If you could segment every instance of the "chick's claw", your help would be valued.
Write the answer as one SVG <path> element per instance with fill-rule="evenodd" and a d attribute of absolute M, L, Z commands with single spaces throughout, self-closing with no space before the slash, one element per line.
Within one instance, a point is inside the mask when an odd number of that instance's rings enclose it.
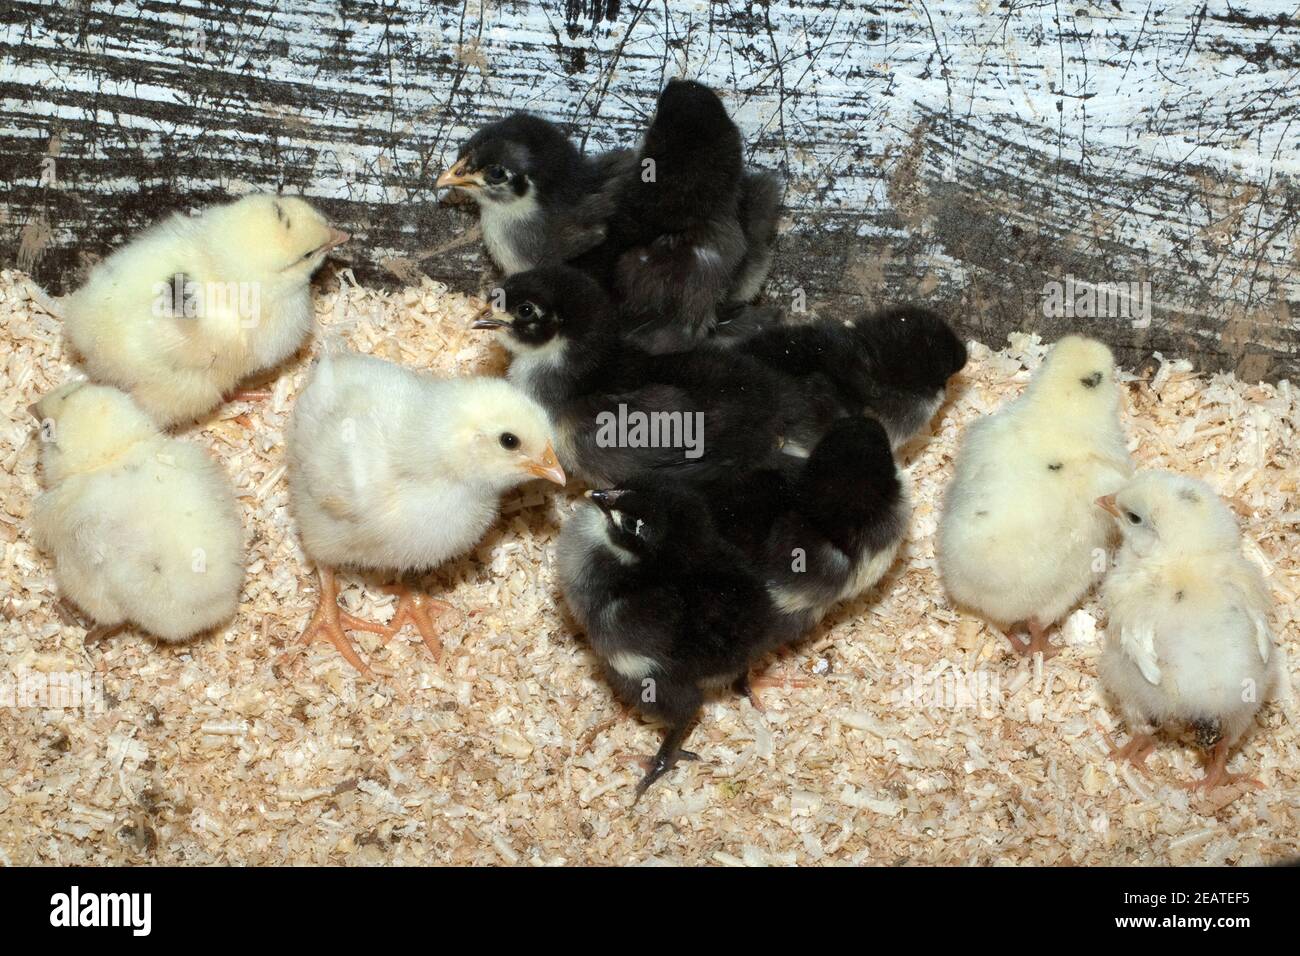
<path fill-rule="evenodd" d="M 386 589 L 400 598 L 392 620 L 382 632 L 385 645 L 409 622 L 414 626 L 436 660 L 440 659 L 442 650 L 440 632 L 435 623 L 436 619 L 455 610 L 451 604 L 405 588 L 398 587 Z"/>
<path fill-rule="evenodd" d="M 1036 653 L 1041 653 L 1045 661 L 1057 655 L 1060 651 L 1050 643 L 1046 628 L 1035 619 L 1025 620 L 1024 624 L 1030 635 L 1028 640 L 1022 640 L 1010 630 L 1006 632 L 1006 636 L 1016 653 L 1026 657 L 1031 657 Z"/>
<path fill-rule="evenodd" d="M 801 678 L 762 676 L 751 679 L 748 674 L 743 674 L 733 683 L 733 688 L 736 693 L 747 697 L 754 709 L 764 714 L 766 710 L 758 691 L 764 689 L 778 687 L 785 689 L 792 688 L 806 688 L 814 685 L 812 681 Z"/>
<path fill-rule="evenodd" d="M 336 578 L 332 571 L 320 570 L 321 583 L 318 608 L 299 639 L 302 644 L 309 644 L 318 640 L 325 640 L 332 644 L 356 670 L 367 677 L 373 678 L 374 674 L 357 653 L 345 629 L 360 630 L 389 637 L 389 628 L 357 617 L 343 610 L 337 603 L 338 591 Z"/>
<path fill-rule="evenodd" d="M 1201 779 L 1181 784 L 1184 788 L 1194 793 L 1198 791 L 1208 794 L 1219 788 L 1241 783 L 1260 790 L 1265 789 L 1264 783 L 1246 774 L 1235 774 L 1227 771 L 1228 750 L 1227 741 L 1221 741 L 1213 749 L 1206 767 L 1206 773 Z"/>
<path fill-rule="evenodd" d="M 1118 746 L 1107 734 L 1106 738 L 1111 747 L 1109 758 L 1117 762 L 1126 761 L 1131 764 L 1145 776 L 1151 776 L 1145 762 L 1155 748 L 1155 738 L 1147 734 L 1134 734 L 1128 743 L 1122 747 Z"/>
<path fill-rule="evenodd" d="M 697 753 L 685 750 L 677 750 L 675 754 L 665 755 L 661 752 L 652 757 L 642 758 L 637 761 L 646 772 L 637 785 L 633 805 L 634 807 L 639 799 L 652 784 L 669 771 L 681 760 L 696 761 L 700 759 Z"/>

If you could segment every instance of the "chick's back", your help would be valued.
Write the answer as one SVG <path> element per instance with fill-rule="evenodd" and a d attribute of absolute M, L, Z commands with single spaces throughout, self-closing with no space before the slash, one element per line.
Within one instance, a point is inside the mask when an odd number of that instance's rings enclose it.
<path fill-rule="evenodd" d="M 331 565 L 397 570 L 427 569 L 466 550 L 479 540 L 497 514 L 497 500 L 447 476 L 429 456 L 429 440 L 455 403 L 468 400 L 463 382 L 433 380 L 369 355 L 323 355 L 298 400 L 287 436 L 288 473 L 292 505 L 305 549 L 315 560 Z"/>
<path fill-rule="evenodd" d="M 101 624 L 135 623 L 165 641 L 180 641 L 223 623 L 235 614 L 243 575 L 242 532 L 231 485 L 219 466 L 203 450 L 181 441 L 161 437 L 135 445 L 110 467 L 67 477 L 37 500 L 32 520 L 38 544 L 56 557 L 56 577 L 62 592 Z"/>
<path fill-rule="evenodd" d="M 1108 614 L 1108 639 L 1099 662 L 1099 676 L 1121 704 L 1126 717 L 1134 728 L 1148 722 L 1159 724 L 1169 720 L 1217 722 L 1230 745 L 1240 736 L 1273 687 L 1275 658 L 1267 625 L 1270 600 L 1256 570 L 1239 554 L 1202 554 L 1141 560 L 1124 552 L 1101 589 Z M 1149 640 L 1156 670 L 1144 675 L 1139 647 Z"/>

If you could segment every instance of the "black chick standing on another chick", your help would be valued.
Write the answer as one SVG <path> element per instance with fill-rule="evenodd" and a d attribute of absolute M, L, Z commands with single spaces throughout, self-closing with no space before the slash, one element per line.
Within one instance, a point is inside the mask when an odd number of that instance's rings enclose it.
<path fill-rule="evenodd" d="M 687 353 L 651 354 L 622 339 L 612 318 L 613 306 L 592 278 L 568 266 L 548 266 L 512 276 L 502 285 L 492 315 L 479 318 L 474 327 L 506 330 L 505 344 L 515 353 L 508 378 L 547 410 L 557 431 L 557 455 L 567 472 L 594 486 L 615 485 L 646 473 L 696 483 L 712 481 L 760 465 L 786 443 L 807 447 L 832 423 L 833 413 L 805 401 L 799 388 L 766 365 L 737 352 L 706 343 Z M 611 418 L 648 425 L 641 442 L 632 433 L 611 435 L 607 425 Z M 650 426 L 673 440 L 652 444 Z"/>
<path fill-rule="evenodd" d="M 746 173 L 740 132 L 716 94 L 704 84 L 673 78 L 663 90 L 632 175 L 625 177 L 605 243 L 573 263 L 594 275 L 616 296 L 624 333 L 652 353 L 686 350 L 709 335 L 716 322 L 716 308 L 733 299 L 755 296 L 769 269 L 782 195 L 781 181 L 767 172 Z"/>
<path fill-rule="evenodd" d="M 635 479 L 619 488 L 588 492 L 592 505 L 583 506 L 564 526 L 557 547 L 560 580 L 567 603 L 601 661 L 617 696 L 626 704 L 667 724 L 667 734 L 637 788 L 637 797 L 681 759 L 696 759 L 697 754 L 681 749 L 709 689 L 742 680 L 755 659 L 800 635 L 776 609 L 760 578 L 752 572 L 741 553 L 716 534 L 705 499 L 684 485 Z"/>
<path fill-rule="evenodd" d="M 943 318 L 923 307 L 903 306 L 865 315 L 847 323 L 826 318 L 795 325 L 770 325 L 745 338 L 723 340 L 735 349 L 798 381 L 809 396 L 816 396 L 823 402 L 834 402 L 843 415 L 871 414 L 883 424 L 896 450 L 927 425 L 943 401 L 947 381 L 967 364 L 966 346 Z"/>
<path fill-rule="evenodd" d="M 435 181 L 438 188 L 456 188 L 468 194 L 478 204 L 484 241 L 492 258 L 506 275 L 546 263 L 573 259 L 603 242 L 624 179 L 633 173 L 634 151 L 618 150 L 592 157 L 583 156 L 556 124 L 527 113 L 518 113 L 479 129 L 461 149 L 456 163 Z"/>
<path fill-rule="evenodd" d="M 870 417 L 854 416 L 838 420 L 805 459 L 780 455 L 771 466 L 711 487 L 709 498 L 719 534 L 738 547 L 761 573 L 778 612 L 788 618 L 788 628 L 803 633 L 812 628 L 836 603 L 858 596 L 876 584 L 893 563 L 909 525 L 911 507 L 883 425 Z"/>

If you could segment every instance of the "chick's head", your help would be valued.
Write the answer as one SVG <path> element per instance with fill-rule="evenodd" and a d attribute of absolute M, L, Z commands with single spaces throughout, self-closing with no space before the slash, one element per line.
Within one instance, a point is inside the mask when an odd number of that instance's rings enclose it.
<path fill-rule="evenodd" d="M 543 478 L 562 486 L 567 480 L 553 447 L 549 420 L 541 407 L 503 379 L 466 379 L 452 426 L 447 432 L 453 444 L 444 458 L 464 480 L 501 492 L 522 484 L 533 478 Z"/>
<path fill-rule="evenodd" d="M 47 483 L 53 486 L 68 476 L 90 471 L 112 463 L 138 442 L 159 435 L 159 429 L 128 395 L 114 388 L 81 381 L 66 383 L 28 408 L 38 421 L 41 461 Z"/>
<path fill-rule="evenodd" d="M 698 149 L 714 141 L 725 142 L 739 139 L 739 135 L 718 95 L 706 85 L 690 80 L 674 78 L 669 80 L 658 100 L 656 112 L 646 136 L 644 153 L 652 155 L 673 151 Z"/>
<path fill-rule="evenodd" d="M 1149 554 L 1158 547 L 1189 553 L 1236 549 L 1239 539 L 1239 529 L 1231 512 L 1207 484 L 1191 477 L 1160 471 L 1147 471 L 1139 474 L 1113 494 L 1099 499 L 1097 503 L 1114 517 L 1127 545 L 1140 555 Z"/>
<path fill-rule="evenodd" d="M 474 328 L 501 329 L 507 332 L 506 344 L 514 351 L 523 352 L 543 348 L 560 338 L 577 339 L 600 327 L 610 311 L 609 300 L 595 280 L 575 268 L 559 265 L 540 267 L 510 276 L 491 298 L 490 303 L 474 324 Z"/>
<path fill-rule="evenodd" d="M 882 382 L 918 395 L 943 392 L 949 379 L 964 367 L 968 358 L 966 346 L 944 318 L 925 308 L 908 306 L 888 310 L 877 315 L 864 317 L 852 323 L 855 336 L 872 358 L 874 371 Z"/>
<path fill-rule="evenodd" d="M 225 261 L 225 278 L 268 283 L 272 294 L 279 288 L 304 286 L 330 251 L 348 239 L 348 234 L 330 226 L 327 220 L 307 202 L 297 197 L 253 193 L 227 205 L 204 212 L 213 230 L 213 244 Z"/>
<path fill-rule="evenodd" d="M 1082 417 L 1103 416 L 1114 412 L 1118 407 L 1119 398 L 1115 383 L 1115 363 L 1110 349 L 1101 342 L 1079 336 L 1069 336 L 1058 341 L 1048 354 L 1030 386 L 1028 393 L 1034 400 L 1049 405 L 1053 414 L 1072 414 Z"/>
<path fill-rule="evenodd" d="M 638 558 L 666 558 L 685 568 L 707 559 L 704 545 L 716 534 L 709 509 L 698 494 L 685 487 L 668 482 L 636 479 L 618 488 L 591 490 L 586 495 L 605 516 L 610 543 Z"/>
<path fill-rule="evenodd" d="M 454 164 L 440 175 L 435 184 L 437 188 L 454 188 L 466 193 L 477 202 L 498 205 L 508 205 L 520 202 L 535 192 L 563 195 L 571 187 L 580 185 L 574 181 L 581 166 L 581 155 L 557 126 L 539 117 L 524 113 L 518 113 L 479 129 L 462 147 Z"/>

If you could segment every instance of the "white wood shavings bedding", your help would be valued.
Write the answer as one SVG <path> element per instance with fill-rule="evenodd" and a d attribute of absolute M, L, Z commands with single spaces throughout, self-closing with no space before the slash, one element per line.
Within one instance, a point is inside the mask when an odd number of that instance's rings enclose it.
<path fill-rule="evenodd" d="M 357 642 L 381 680 L 362 680 L 329 645 L 293 646 L 314 605 L 316 581 L 290 523 L 281 438 L 313 349 L 347 346 L 443 374 L 501 374 L 507 359 L 490 335 L 467 328 L 479 302 L 430 281 L 387 295 L 336 274 L 316 298 L 321 334 L 275 381 L 267 401 L 230 404 L 183 436 L 211 450 L 229 471 L 239 493 L 251 566 L 237 620 L 216 635 L 185 647 L 164 647 L 131 632 L 84 651 L 81 626 L 58 607 L 48 559 L 33 549 L 26 520 L 38 488 L 36 438 L 25 406 L 73 374 L 56 320 L 35 303 L 25 275 L 0 275 L 0 686 L 27 672 L 72 673 L 102 682 L 102 709 L 0 707 L 0 861 L 9 864 L 554 864 L 1261 863 L 1300 855 L 1300 748 L 1294 700 L 1267 704 L 1233 761 L 1267 786 L 1192 797 L 1175 784 L 1201 772 L 1191 748 L 1166 740 L 1151 760 L 1152 779 L 1108 761 L 1105 735 L 1124 731 L 1102 697 L 1095 674 L 1105 620 L 1094 596 L 1062 624 L 1063 652 L 1044 666 L 1013 655 L 1001 634 L 947 606 L 935 572 L 933 533 L 961 427 L 1019 393 L 1047 349 L 1036 337 L 1013 335 L 999 352 L 978 345 L 927 439 L 905 450 L 916 512 L 907 549 L 875 594 L 838 609 L 806 641 L 766 662 L 767 674 L 809 684 L 765 689 L 766 714 L 730 695 L 708 705 L 689 742 L 705 759 L 678 767 L 630 811 L 637 757 L 658 747 L 659 731 L 616 706 L 560 606 L 552 551 L 557 530 L 578 499 L 526 489 L 505 500 L 502 521 L 472 554 L 428 576 L 430 588 L 460 611 L 447 621 L 442 663 L 410 632 L 383 648 L 368 634 Z M 1197 374 L 1188 362 L 1169 358 L 1149 377 L 1126 376 L 1126 423 L 1138 461 L 1204 476 L 1230 500 L 1278 602 L 1273 624 L 1288 660 L 1300 658 L 1297 438 L 1300 416 L 1295 390 Z M 394 604 L 373 579 L 347 577 L 342 599 L 354 613 L 386 620 Z"/>

